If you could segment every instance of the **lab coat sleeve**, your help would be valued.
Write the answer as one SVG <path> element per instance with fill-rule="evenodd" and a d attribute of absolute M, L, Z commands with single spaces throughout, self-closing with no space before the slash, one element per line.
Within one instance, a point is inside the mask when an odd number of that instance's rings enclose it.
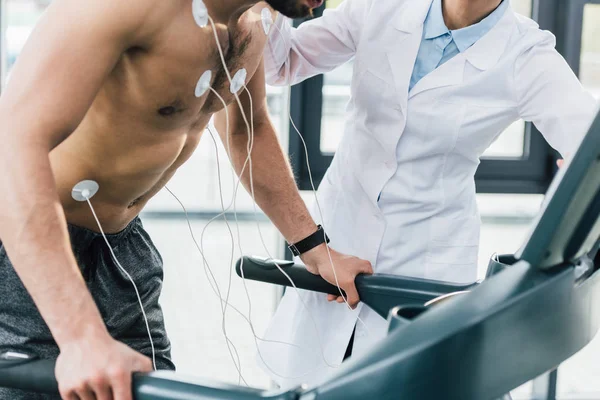
<path fill-rule="evenodd" d="M 313 76 L 330 71 L 350 60 L 354 56 L 360 37 L 361 30 L 366 16 L 373 0 L 344 0 L 337 8 L 324 10 L 323 16 L 304 23 L 298 28 L 293 28 L 290 24 L 288 19 L 279 14 L 275 22 L 275 26 L 271 30 L 264 54 L 267 83 L 271 85 L 280 85 L 295 84 Z"/>
<path fill-rule="evenodd" d="M 518 108 L 521 118 L 534 124 L 543 135 L 549 144 L 565 158 L 572 156 L 589 127 L 598 110 L 598 103 L 590 93 L 586 91 L 562 56 L 555 49 L 555 39 L 553 35 L 547 32 L 543 32 L 544 38 L 541 42 L 531 47 L 518 58 L 515 67 L 515 84 Z"/>

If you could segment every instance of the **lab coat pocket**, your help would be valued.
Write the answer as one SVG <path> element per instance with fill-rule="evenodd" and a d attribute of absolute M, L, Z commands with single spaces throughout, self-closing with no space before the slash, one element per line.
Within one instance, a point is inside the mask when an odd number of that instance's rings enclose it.
<path fill-rule="evenodd" d="M 479 241 L 480 220 L 478 215 L 461 218 L 439 217 L 434 217 L 430 224 L 430 236 L 426 258 L 427 269 L 437 269 L 436 265 L 472 265 L 476 266 L 477 260 Z"/>

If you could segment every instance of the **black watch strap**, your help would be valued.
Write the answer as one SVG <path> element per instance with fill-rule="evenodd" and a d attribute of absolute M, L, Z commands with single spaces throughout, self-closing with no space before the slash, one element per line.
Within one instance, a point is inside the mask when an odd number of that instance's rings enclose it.
<path fill-rule="evenodd" d="M 318 225 L 317 231 L 306 238 L 294 244 L 289 244 L 288 247 L 294 256 L 299 256 L 324 243 L 329 243 L 330 241 L 323 229 L 322 225 Z"/>

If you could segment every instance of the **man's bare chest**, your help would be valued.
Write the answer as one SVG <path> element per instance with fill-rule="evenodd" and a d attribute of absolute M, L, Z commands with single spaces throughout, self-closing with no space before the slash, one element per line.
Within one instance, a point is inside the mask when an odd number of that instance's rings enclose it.
<path fill-rule="evenodd" d="M 267 37 L 264 31 L 259 17 L 254 17 L 250 11 L 234 25 L 228 26 L 216 24 L 214 31 L 211 25 L 201 28 L 195 23 L 191 14 L 187 17 L 183 15 L 158 35 L 152 47 L 146 51 L 133 50 L 124 55 L 111 79 L 126 93 L 121 93 L 126 97 L 131 97 L 128 104 L 153 113 L 155 118 L 184 124 L 198 119 L 203 120 L 223 108 L 223 102 L 228 104 L 235 100 L 234 93 L 240 93 L 257 71 Z M 231 86 L 224 64 L 229 74 L 239 84 Z"/>

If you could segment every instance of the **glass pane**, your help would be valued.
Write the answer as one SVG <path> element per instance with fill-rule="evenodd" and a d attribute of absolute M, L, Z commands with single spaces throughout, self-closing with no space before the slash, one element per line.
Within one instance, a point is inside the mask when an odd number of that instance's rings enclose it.
<path fill-rule="evenodd" d="M 597 336 L 589 345 L 566 362 L 560 366 L 558 377 L 558 399 L 600 399 L 600 365 L 597 358 L 600 353 L 600 336 Z M 600 34 L 600 4 L 587 4 L 584 9 L 581 57 L 580 78 L 586 89 L 591 91 L 596 97 L 600 99 L 600 44 L 597 39 Z"/>
<path fill-rule="evenodd" d="M 323 98 L 321 128 L 321 152 L 326 153 L 334 153 L 343 134 L 345 117 L 345 109 L 350 97 L 350 84 L 352 77 L 353 62 L 349 62 L 334 71 L 324 74 Z M 524 150 L 525 125 L 523 121 L 517 121 L 508 128 L 490 147 L 482 156 L 487 157 L 504 157 L 517 158 L 523 156 Z M 511 4 L 515 11 L 526 16 L 531 16 L 532 0 L 512 0 Z M 336 8 L 343 0 L 327 0 L 326 8 Z"/>
<path fill-rule="evenodd" d="M 284 137 L 287 131 L 289 121 L 288 110 L 288 87 L 281 87 L 267 86 L 266 90 L 267 96 L 267 104 L 270 116 L 274 126 L 280 137 Z"/>
<path fill-rule="evenodd" d="M 350 85 L 352 77 L 353 62 L 352 61 L 329 73 L 324 74 L 323 97 L 321 128 L 321 151 L 325 153 L 334 153 L 343 134 L 345 118 L 345 109 L 347 104 L 350 99 Z"/>
<path fill-rule="evenodd" d="M 6 0 L 4 6 L 5 17 L 3 15 L 3 21 L 7 25 L 2 27 L 5 34 L 5 50 L 4 59 L 6 63 L 6 69 L 3 74 L 5 80 L 9 78 L 10 71 L 16 59 L 38 19 L 41 15 L 46 7 L 50 2 L 50 0 Z"/>
<path fill-rule="evenodd" d="M 509 126 L 483 154 L 483 158 L 494 158 L 501 157 L 518 158 L 523 156 L 524 151 L 525 129 L 525 122 L 522 120 L 518 120 Z"/>
<path fill-rule="evenodd" d="M 322 115 L 321 124 L 321 141 L 320 145 L 322 153 L 334 153 L 343 134 L 345 115 L 345 109 L 350 97 L 350 87 L 352 76 L 353 62 L 351 61 L 331 72 L 324 74 Z M 337 8 L 344 0 L 326 0 L 326 8 Z"/>
<path fill-rule="evenodd" d="M 580 78 L 584 86 L 594 94 L 598 98 L 600 98 L 600 42 L 598 39 L 600 36 L 600 4 L 586 4 L 584 11 L 580 72 Z"/>

